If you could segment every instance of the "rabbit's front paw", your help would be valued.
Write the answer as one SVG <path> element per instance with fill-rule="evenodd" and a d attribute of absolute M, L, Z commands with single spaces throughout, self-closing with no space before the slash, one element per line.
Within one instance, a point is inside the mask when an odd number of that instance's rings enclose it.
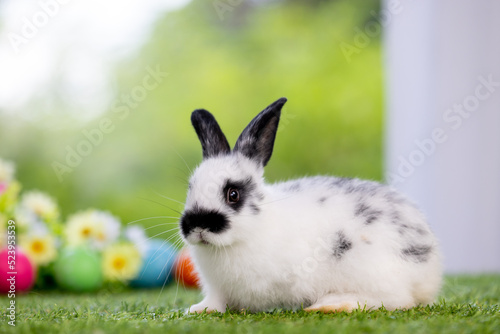
<path fill-rule="evenodd" d="M 206 297 L 203 301 L 197 304 L 191 306 L 187 311 L 187 313 L 203 313 L 204 311 L 207 313 L 217 312 L 221 312 L 222 313 L 226 311 L 226 306 L 221 303 L 215 303 L 207 298 Z"/>

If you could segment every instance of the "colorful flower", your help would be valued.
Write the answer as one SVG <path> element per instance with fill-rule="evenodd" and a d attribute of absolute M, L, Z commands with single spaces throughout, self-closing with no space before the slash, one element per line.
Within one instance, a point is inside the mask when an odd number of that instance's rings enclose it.
<path fill-rule="evenodd" d="M 78 213 L 69 218 L 65 231 L 66 239 L 69 245 L 76 246 L 84 244 L 87 244 L 96 248 L 97 249 L 102 249 L 117 239 L 120 233 L 120 227 L 121 225 L 118 219 L 106 212 L 94 210 L 89 210 L 84 212 Z"/>
<path fill-rule="evenodd" d="M 130 280 L 136 277 L 140 270 L 141 269 L 142 261 L 141 255 L 137 248 L 131 243 L 116 243 L 106 248 L 103 252 L 103 272 L 106 279 L 110 281 L 123 281 Z"/>
<path fill-rule="evenodd" d="M 94 211 L 94 218 L 98 223 L 96 231 L 95 240 L 95 244 L 98 249 L 101 249 L 108 245 L 114 241 L 118 238 L 120 234 L 121 224 L 119 220 L 108 212 Z"/>
<path fill-rule="evenodd" d="M 27 255 L 36 265 L 41 266 L 45 265 L 49 263 L 54 260 L 57 256 L 56 239 L 52 235 L 48 234 L 43 235 L 33 234 L 29 234 L 22 237 L 20 241 L 20 245 L 23 249 Z"/>

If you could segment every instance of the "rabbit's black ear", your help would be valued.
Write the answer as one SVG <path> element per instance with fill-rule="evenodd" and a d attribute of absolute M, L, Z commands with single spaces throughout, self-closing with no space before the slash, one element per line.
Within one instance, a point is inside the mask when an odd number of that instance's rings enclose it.
<path fill-rule="evenodd" d="M 213 156 L 229 154 L 230 152 L 230 146 L 223 132 L 212 114 L 206 110 L 202 109 L 198 109 L 193 112 L 191 116 L 191 121 L 201 143 L 203 151 L 203 158 L 205 159 Z"/>
<path fill-rule="evenodd" d="M 239 152 L 263 166 L 266 166 L 272 154 L 276 135 L 283 105 L 287 102 L 287 98 L 281 98 L 270 105 L 257 115 L 244 130 L 238 139 L 235 146 L 234 151 Z"/>

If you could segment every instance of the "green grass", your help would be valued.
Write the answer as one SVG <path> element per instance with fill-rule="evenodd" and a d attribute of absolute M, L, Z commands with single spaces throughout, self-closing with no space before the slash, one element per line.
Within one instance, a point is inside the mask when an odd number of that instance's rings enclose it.
<path fill-rule="evenodd" d="M 184 315 L 183 308 L 201 299 L 197 290 L 185 290 L 172 285 L 163 290 L 124 290 L 102 292 L 95 294 L 72 294 L 57 292 L 32 292 L 27 295 L 17 297 L 17 321 L 15 329 L 7 325 L 6 317 L 7 297 L 0 298 L 2 310 L 2 322 L 0 326 L 0 332 L 33 333 L 198 333 L 206 332 L 227 333 L 392 333 L 500 333 L 500 275 L 483 275 L 479 276 L 447 276 L 439 302 L 431 306 L 420 307 L 404 311 L 387 311 L 382 309 L 371 311 L 356 311 L 352 313 L 326 314 L 284 311 L 278 310 L 268 313 L 247 314 L 234 312 L 194 315 Z"/>

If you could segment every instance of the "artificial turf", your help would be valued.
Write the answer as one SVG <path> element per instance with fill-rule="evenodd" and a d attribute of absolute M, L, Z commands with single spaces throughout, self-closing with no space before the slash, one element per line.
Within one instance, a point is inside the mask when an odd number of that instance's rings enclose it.
<path fill-rule="evenodd" d="M 16 298 L 17 315 L 15 328 L 7 324 L 7 309 L 10 300 L 4 296 L 0 298 L 0 304 L 2 308 L 2 322 L 0 326 L 0 332 L 33 333 L 180 333 L 280 333 L 470 333 L 500 333 L 500 275 L 480 275 L 476 276 L 447 276 L 441 294 L 434 305 L 406 310 L 388 311 L 383 309 L 367 311 L 360 310 L 349 313 L 325 314 L 276 310 L 272 312 L 251 314 L 240 312 L 233 312 L 193 315 L 184 315 L 185 307 L 200 300 L 200 292 L 196 290 L 188 290 L 171 284 L 163 290 L 135 290 L 113 289 L 90 294 L 76 294 L 54 291 L 34 291 Z"/>

